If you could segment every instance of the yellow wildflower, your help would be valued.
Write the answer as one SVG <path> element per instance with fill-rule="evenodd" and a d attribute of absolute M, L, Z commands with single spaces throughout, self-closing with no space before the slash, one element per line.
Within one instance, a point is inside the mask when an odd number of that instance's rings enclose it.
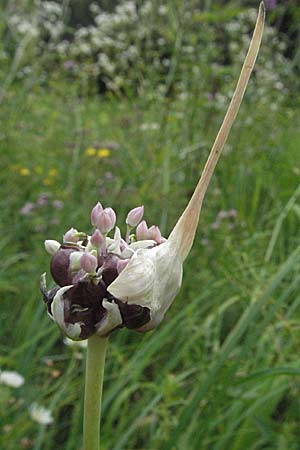
<path fill-rule="evenodd" d="M 58 172 L 57 169 L 53 168 L 52 170 L 51 168 L 48 172 L 48 176 L 51 177 L 56 177 Z"/>
<path fill-rule="evenodd" d="M 86 156 L 95 156 L 97 152 L 95 148 L 91 147 L 87 147 L 89 148 L 86 148 L 85 152 L 84 152 Z"/>
<path fill-rule="evenodd" d="M 19 170 L 19 174 L 22 176 L 29 176 L 30 174 L 30 173 L 29 169 L 25 167 L 21 167 Z"/>
<path fill-rule="evenodd" d="M 43 184 L 46 186 L 48 186 L 52 185 L 54 181 L 53 178 L 47 177 L 46 176 L 43 180 Z"/>
<path fill-rule="evenodd" d="M 105 158 L 109 157 L 110 153 L 110 150 L 106 148 L 99 148 L 97 152 L 97 156 L 100 158 Z"/>

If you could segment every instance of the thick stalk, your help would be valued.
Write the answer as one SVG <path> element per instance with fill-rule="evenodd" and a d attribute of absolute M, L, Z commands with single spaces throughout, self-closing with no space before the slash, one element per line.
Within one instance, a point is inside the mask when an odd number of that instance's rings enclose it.
<path fill-rule="evenodd" d="M 88 339 L 88 343 L 86 367 L 85 394 L 84 401 L 84 411 L 83 436 L 84 450 L 100 450 L 100 426 L 101 408 L 102 392 L 104 373 L 105 359 L 107 343 L 108 338 L 101 338 L 95 335 Z"/>

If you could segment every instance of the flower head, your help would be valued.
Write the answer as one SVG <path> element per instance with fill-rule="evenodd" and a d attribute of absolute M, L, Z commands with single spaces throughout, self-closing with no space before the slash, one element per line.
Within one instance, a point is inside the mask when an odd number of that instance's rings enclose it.
<path fill-rule="evenodd" d="M 36 403 L 30 404 L 29 411 L 31 419 L 38 423 L 42 425 L 48 425 L 52 423 L 53 421 L 53 417 L 51 411 L 40 405 Z"/>
<path fill-rule="evenodd" d="M 45 275 L 42 276 L 41 289 L 49 313 L 68 337 L 74 340 L 83 340 L 95 334 L 105 336 L 115 329 L 125 327 L 143 332 L 155 328 L 162 320 L 180 288 L 182 279 L 183 264 L 193 244 L 203 200 L 212 175 L 242 100 L 258 51 L 262 35 L 264 20 L 264 8 L 262 2 L 250 47 L 235 92 L 200 179 L 188 204 L 167 239 L 162 236 L 158 227 L 153 225 L 148 228 L 146 221 L 141 221 L 145 209 L 139 206 L 130 211 L 126 220 L 127 225 L 126 240 L 122 238 L 120 229 L 116 226 L 113 238 L 107 235 L 116 225 L 116 214 L 112 208 L 104 208 L 98 202 L 91 212 L 91 221 L 95 229 L 92 236 L 70 230 L 65 234 L 63 243 L 57 249 L 57 244 L 52 242 L 45 246 L 52 255 L 50 266 L 52 277 L 58 285 L 49 291 L 46 288 Z M 136 233 L 128 234 L 136 226 Z"/>
<path fill-rule="evenodd" d="M 44 275 L 41 281 L 41 288 L 49 313 L 68 337 L 74 340 L 85 339 L 96 333 L 102 336 L 107 334 L 113 330 L 124 326 L 134 329 L 139 329 L 151 320 L 150 308 L 137 303 L 123 301 L 111 293 L 109 287 L 128 266 L 140 251 L 148 251 L 160 244 L 153 239 L 139 241 L 133 233 L 127 240 L 122 239 L 120 229 L 116 226 L 113 238 L 106 236 L 116 222 L 116 216 L 112 208 L 103 209 L 99 202 L 93 209 L 91 215 L 96 228 L 91 236 L 73 229 L 69 230 L 64 236 L 64 242 L 60 244 L 54 240 L 45 240 L 45 248 L 52 255 L 50 269 L 52 277 L 58 285 L 48 292 Z M 65 238 L 68 233 L 72 236 L 84 236 L 83 240 L 71 241 L 65 242 Z M 154 227 L 157 233 L 162 237 L 158 227 Z M 100 227 L 103 233 L 99 231 Z"/>

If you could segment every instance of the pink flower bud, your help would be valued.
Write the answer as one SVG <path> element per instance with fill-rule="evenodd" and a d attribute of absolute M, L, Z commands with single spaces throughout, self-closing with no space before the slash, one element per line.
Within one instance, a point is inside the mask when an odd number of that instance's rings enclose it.
<path fill-rule="evenodd" d="M 131 227 L 135 227 L 139 224 L 142 219 L 144 212 L 144 206 L 140 206 L 131 210 L 128 214 L 126 220 L 126 224 L 130 226 Z"/>
<path fill-rule="evenodd" d="M 72 228 L 71 228 L 64 234 L 63 238 L 63 242 L 77 242 L 79 241 L 79 237 L 77 236 L 78 232 L 76 229 Z"/>
<path fill-rule="evenodd" d="M 144 240 L 149 239 L 148 234 L 148 228 L 147 224 L 145 220 L 144 220 L 137 226 L 136 231 L 136 236 L 137 240 Z"/>
<path fill-rule="evenodd" d="M 91 237 L 90 241 L 93 246 L 99 248 L 104 244 L 105 240 L 103 236 L 99 230 L 97 228 Z"/>
<path fill-rule="evenodd" d="M 125 268 L 130 260 L 131 259 L 120 259 L 117 263 L 117 268 L 118 274 Z"/>
<path fill-rule="evenodd" d="M 148 230 L 148 239 L 151 239 L 157 242 L 157 243 L 161 243 L 162 242 L 162 238 L 160 230 L 158 226 L 154 226 L 153 224 Z"/>
<path fill-rule="evenodd" d="M 115 226 L 116 220 L 116 215 L 115 211 L 112 208 L 108 207 L 110 208 L 105 208 L 104 212 L 105 211 L 106 211 L 110 217 L 112 222 L 113 223 L 112 228 Z"/>
<path fill-rule="evenodd" d="M 97 217 L 96 224 L 97 228 L 104 234 L 108 233 L 114 226 L 116 221 L 116 215 L 112 208 L 105 208 Z"/>
<path fill-rule="evenodd" d="M 97 220 L 98 215 L 103 211 L 103 208 L 100 202 L 98 202 L 92 210 L 91 213 L 91 222 L 93 226 L 96 226 Z"/>
<path fill-rule="evenodd" d="M 80 265 L 83 270 L 88 273 L 93 273 L 96 271 L 97 265 L 97 258 L 91 254 L 87 252 L 84 252 L 80 260 Z"/>

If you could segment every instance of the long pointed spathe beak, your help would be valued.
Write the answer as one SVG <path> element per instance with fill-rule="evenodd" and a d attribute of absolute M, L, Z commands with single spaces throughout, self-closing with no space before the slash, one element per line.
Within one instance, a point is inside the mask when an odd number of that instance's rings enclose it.
<path fill-rule="evenodd" d="M 177 246 L 178 256 L 183 263 L 192 246 L 194 239 L 198 223 L 204 197 L 213 173 L 230 131 L 236 117 L 244 95 L 249 79 L 254 67 L 261 41 L 264 27 L 265 11 L 264 3 L 261 1 L 254 32 L 236 87 L 226 114 L 210 153 L 199 181 L 189 202 L 171 233 L 168 239 L 173 245 Z"/>

